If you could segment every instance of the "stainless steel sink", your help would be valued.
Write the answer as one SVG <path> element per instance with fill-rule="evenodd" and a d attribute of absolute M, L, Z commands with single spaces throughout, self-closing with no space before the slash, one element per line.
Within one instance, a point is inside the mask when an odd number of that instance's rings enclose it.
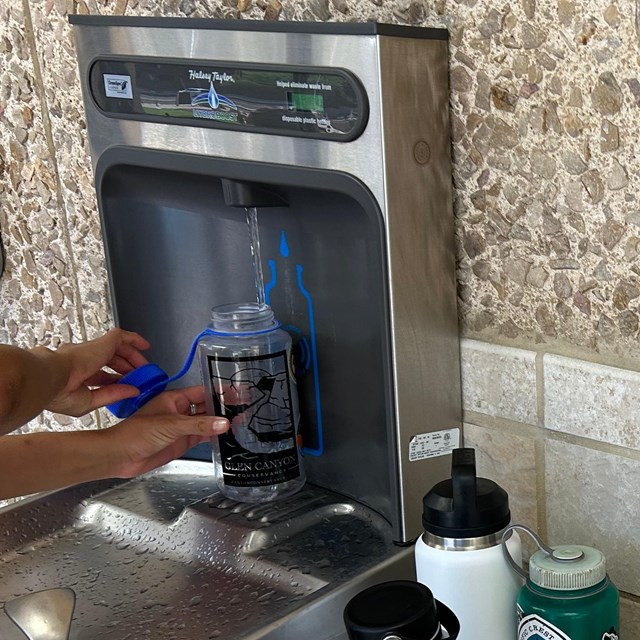
<path fill-rule="evenodd" d="M 4 603 L 31 593 L 58 588 L 71 588 L 75 593 L 75 607 L 69 634 L 71 640 L 164 638 L 172 640 L 222 639 L 227 640 L 290 640 L 308 637 L 317 640 L 343 640 L 342 610 L 350 597 L 368 585 L 390 579 L 413 578 L 413 548 L 393 545 L 389 523 L 373 512 L 336 494 L 311 486 L 285 501 L 254 506 L 230 501 L 215 492 L 210 463 L 180 460 L 133 481 L 109 481 L 74 487 L 0 509 L 0 602 Z M 0 639 L 26 640 L 2 609 L 0 613 Z"/>

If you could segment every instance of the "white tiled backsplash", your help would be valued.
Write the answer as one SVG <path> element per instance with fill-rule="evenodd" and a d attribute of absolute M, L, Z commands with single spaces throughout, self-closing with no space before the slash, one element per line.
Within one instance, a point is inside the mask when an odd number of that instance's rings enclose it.
<path fill-rule="evenodd" d="M 538 421 L 537 410 L 535 352 L 464 339 L 461 344 L 462 358 L 462 373 L 465 410 L 472 411 L 518 422 L 536 425 Z"/>
<path fill-rule="evenodd" d="M 497 345 L 464 338 L 461 344 L 465 445 L 476 448 L 479 475 L 495 480 L 509 493 L 513 520 L 538 530 L 549 544 L 574 543 L 596 547 L 605 554 L 610 576 L 622 593 L 621 617 L 622 637 L 630 640 L 640 635 L 640 530 L 640 373 L 569 357 Z"/>
<path fill-rule="evenodd" d="M 546 354 L 544 358 L 544 402 L 545 426 L 550 429 L 634 449 L 640 449 L 640 373 L 564 357 Z"/>

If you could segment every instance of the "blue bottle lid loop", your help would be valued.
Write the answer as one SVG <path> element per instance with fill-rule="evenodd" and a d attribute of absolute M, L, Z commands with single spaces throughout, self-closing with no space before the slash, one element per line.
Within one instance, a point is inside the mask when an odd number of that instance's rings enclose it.
<path fill-rule="evenodd" d="M 272 309 L 268 305 L 253 303 L 223 305 L 212 309 L 212 328 L 207 328 L 200 332 L 193 341 L 184 365 L 178 373 L 171 377 L 157 365 L 149 363 L 130 372 L 121 378 L 117 383 L 131 385 L 140 389 L 140 394 L 134 398 L 130 398 L 108 405 L 107 409 L 118 418 L 128 418 L 145 404 L 166 389 L 168 385 L 185 375 L 191 367 L 199 341 L 207 335 L 222 336 L 234 335 L 247 337 L 271 332 L 280 328 L 281 324 L 274 316 Z"/>
<path fill-rule="evenodd" d="M 145 404 L 165 390 L 168 385 L 185 375 L 191 367 L 196 351 L 198 343 L 203 336 L 216 334 L 210 329 L 204 329 L 193 341 L 184 365 L 178 373 L 171 377 L 159 366 L 151 363 L 141 366 L 122 377 L 117 383 L 131 385 L 140 389 L 140 394 L 133 398 L 128 398 L 108 405 L 107 409 L 118 418 L 126 418 L 132 415 Z"/>

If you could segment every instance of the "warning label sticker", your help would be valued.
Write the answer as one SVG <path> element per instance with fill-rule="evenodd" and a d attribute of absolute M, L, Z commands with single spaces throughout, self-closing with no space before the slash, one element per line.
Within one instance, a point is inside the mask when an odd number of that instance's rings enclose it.
<path fill-rule="evenodd" d="M 455 429 L 444 430 L 428 433 L 418 434 L 412 437 L 409 443 L 409 461 L 412 462 L 449 454 L 456 448 L 460 447 L 460 428 L 453 428 Z"/>

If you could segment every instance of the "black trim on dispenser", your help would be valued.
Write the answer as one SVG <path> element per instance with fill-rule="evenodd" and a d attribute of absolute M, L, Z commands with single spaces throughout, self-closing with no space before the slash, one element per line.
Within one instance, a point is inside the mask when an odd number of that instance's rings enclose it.
<path fill-rule="evenodd" d="M 367 94 L 360 80 L 348 69 L 317 66 L 242 64 L 217 60 L 187 59 L 176 59 L 160 57 L 104 55 L 93 59 L 89 64 L 86 80 L 92 102 L 106 117 L 202 128 L 212 128 L 344 142 L 351 142 L 363 134 L 369 120 L 369 103 Z M 243 97 L 257 99 L 251 111 L 235 105 L 234 122 L 190 116 L 188 111 L 170 114 L 179 105 L 166 103 L 167 94 L 161 96 L 164 108 L 157 108 L 157 113 L 146 111 L 140 101 L 142 93 L 154 89 L 149 86 L 150 77 L 157 73 L 174 75 L 175 84 L 172 88 L 174 99 L 180 94 L 189 92 L 189 82 L 184 82 L 190 69 L 246 74 L 263 74 L 271 76 L 273 88 L 278 76 L 291 80 L 308 80 L 309 86 L 321 79 L 329 82 L 329 93 L 314 90 L 330 109 L 336 107 L 349 115 L 342 123 L 339 116 L 336 120 L 321 110 L 317 114 L 287 109 L 283 99 L 288 89 L 279 89 L 278 101 L 265 100 L 264 88 L 254 83 L 257 94 Z M 130 96 L 123 98 L 107 96 L 104 77 L 126 78 Z M 333 99 L 330 87 L 337 82 L 344 87 Z M 285 115 L 292 124 L 283 124 Z M 201 87 L 198 92 L 207 92 Z"/>
<path fill-rule="evenodd" d="M 243 31 L 313 34 L 379 36 L 385 36 L 440 40 L 448 40 L 448 33 L 447 29 L 408 26 L 374 22 L 364 23 L 281 21 L 193 18 L 170 17 L 104 16 L 71 14 L 68 19 L 70 24 L 83 26 L 161 28 L 182 29 L 197 29 Z"/>

